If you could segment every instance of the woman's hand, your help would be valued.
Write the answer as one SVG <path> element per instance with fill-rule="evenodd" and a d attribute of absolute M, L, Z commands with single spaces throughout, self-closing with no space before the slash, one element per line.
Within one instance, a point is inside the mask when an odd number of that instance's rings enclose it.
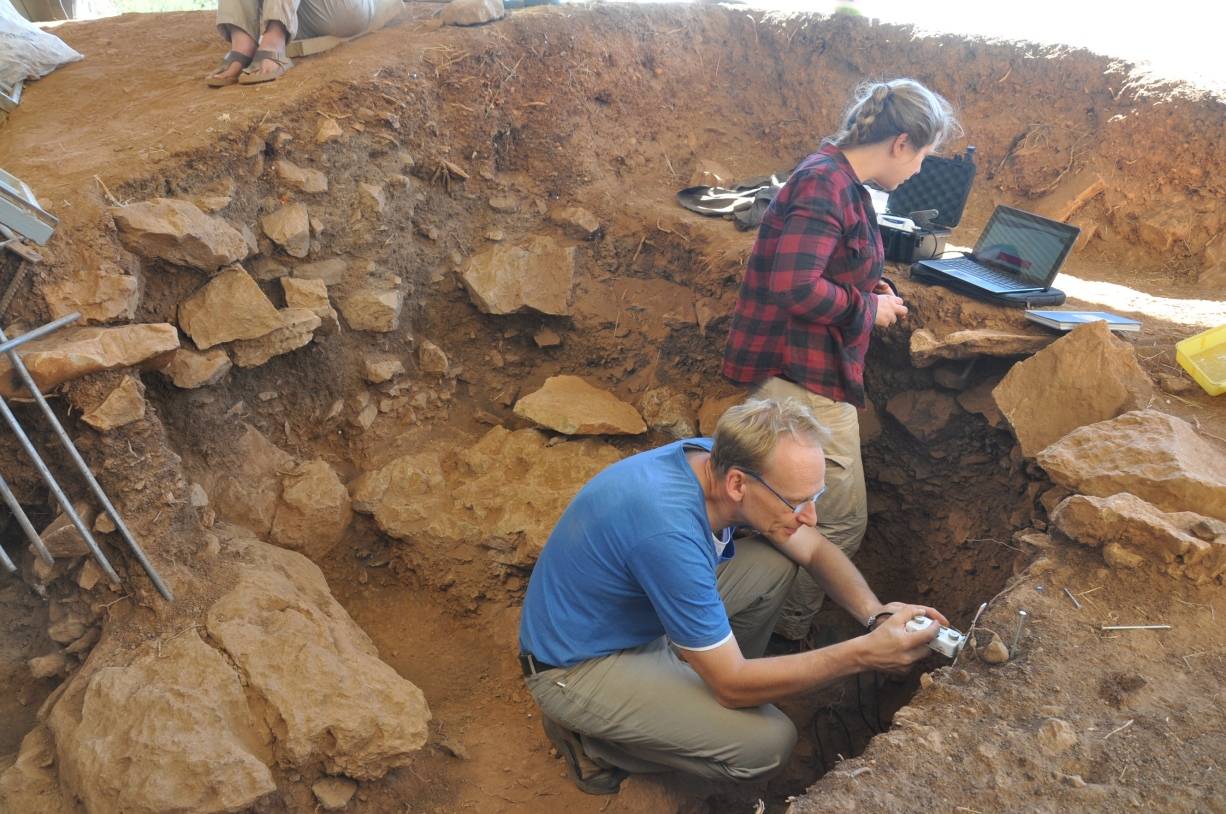
<path fill-rule="evenodd" d="M 877 300 L 877 308 L 875 320 L 875 326 L 888 327 L 907 315 L 908 310 L 901 298 L 889 293 L 874 293 Z"/>

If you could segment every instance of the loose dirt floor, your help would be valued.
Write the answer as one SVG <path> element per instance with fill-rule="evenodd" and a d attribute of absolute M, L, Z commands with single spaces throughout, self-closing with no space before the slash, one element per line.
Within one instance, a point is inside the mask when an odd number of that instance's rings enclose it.
<path fill-rule="evenodd" d="M 957 105 L 966 133 L 949 151 L 976 145 L 979 173 L 954 244 L 970 245 L 996 203 L 1052 207 L 1103 182 L 1073 214 L 1084 236 L 1059 280 L 1077 306 L 1111 309 L 1143 319 L 1145 331 L 1126 338 L 1158 388 L 1150 406 L 1183 418 L 1226 451 L 1226 404 L 1191 385 L 1174 362 L 1173 342 L 1226 320 L 1221 281 L 1226 116 L 1221 100 L 1189 86 L 1152 81 L 1103 56 L 1031 45 L 931 37 L 848 17 L 774 16 L 717 6 L 569 6 L 532 9 L 472 30 L 438 26 L 434 4 L 413 3 L 388 28 L 299 63 L 275 84 L 207 90 L 201 80 L 223 50 L 208 13 L 131 15 L 55 29 L 87 58 L 33 84 L 0 132 L 0 165 L 27 182 L 62 224 L 1 320 L 10 333 L 60 315 L 55 286 L 89 272 L 136 276 L 140 302 L 119 322 L 176 322 L 176 305 L 204 281 L 198 272 L 139 258 L 119 245 L 108 207 L 158 197 L 228 197 L 219 213 L 236 226 L 258 227 L 259 216 L 289 199 L 305 200 L 315 221 L 311 261 L 341 255 L 406 294 L 398 331 L 344 331 L 198 390 L 179 390 L 151 371 L 142 375 L 151 414 L 138 427 L 97 434 L 74 415 L 114 381 L 113 373 L 86 378 L 57 401 L 84 451 L 181 598 L 165 608 L 130 563 L 125 570 L 141 600 L 104 609 L 106 635 L 138 640 L 183 630 L 234 578 L 196 553 L 212 517 L 177 503 L 165 512 L 158 485 L 198 480 L 226 466 L 244 422 L 299 459 L 324 458 L 347 483 L 408 453 L 437 452 L 450 489 L 464 485 L 462 453 L 495 426 L 530 427 L 510 407 L 556 373 L 575 373 L 637 405 L 645 392 L 666 385 L 707 421 L 736 389 L 718 378 L 720 352 L 752 234 L 681 210 L 672 199 L 704 158 L 739 179 L 789 169 L 831 132 L 851 88 L 864 77 L 912 75 L 945 93 Z M 1199 585 L 1151 567 L 1111 568 L 1097 550 L 1040 534 L 1061 491 L 1019 449 L 1006 423 L 969 407 L 921 436 L 884 408 L 895 394 L 938 387 L 909 357 L 911 331 L 989 328 L 1041 335 L 1018 315 L 916 284 L 899 265 L 889 270 L 914 308 L 909 321 L 874 337 L 864 446 L 870 493 L 870 530 L 857 561 L 883 598 L 931 602 L 966 629 L 980 603 L 990 602 L 975 636 L 982 650 L 992 630 L 1010 644 L 1019 609 L 1031 619 L 1009 662 L 991 667 L 966 650 L 953 667 L 935 657 L 909 677 L 864 676 L 784 703 L 803 738 L 787 769 L 769 783 L 727 788 L 671 776 L 631 778 L 614 798 L 578 793 L 549 748 L 515 662 L 517 613 L 533 560 L 522 541 L 460 539 L 426 531 L 398 538 L 361 513 L 330 553 L 316 557 L 336 598 L 373 640 L 382 659 L 424 692 L 433 716 L 428 744 L 409 765 L 360 785 L 351 812 L 617 812 L 768 811 L 1225 811 L 1226 697 L 1221 577 Z M 457 274 L 471 256 L 498 242 L 559 231 L 543 217 L 555 205 L 584 206 L 600 219 L 600 233 L 580 241 L 570 315 L 489 315 L 476 309 Z M 25 661 L 48 651 L 46 602 L 15 579 L 0 586 L 0 770 L 8 766 L 57 679 L 31 680 Z M 277 767 L 277 789 L 254 806 L 264 812 L 311 811 L 319 765 Z M 38 523 L 53 519 L 45 491 L 6 438 L 3 472 Z M 943 366 L 953 396 L 991 385 L 1016 359 Z M 279 158 L 324 171 L 331 190 L 309 196 L 280 187 L 270 165 Z M 276 279 L 297 264 L 262 237 L 246 266 L 276 302 Z M 409 387 L 368 386 L 358 370 L 372 352 L 406 360 Z M 659 429 L 638 438 L 605 438 L 622 456 L 669 440 Z M 819 617 L 824 637 L 855 635 L 855 624 L 830 607 Z M 418 360 L 427 339 L 446 353 L 447 373 L 427 374 Z M 1171 630 L 1102 633 L 1109 624 L 1169 623 Z M 21 558 L 20 532 L 6 519 L 0 529 L 7 552 Z M 374 215 L 358 183 L 378 184 L 387 201 Z M 528 500 L 510 484 L 491 496 L 509 507 Z M 316 131 L 331 120 L 342 135 L 318 144 Z M 69 598 L 76 586 L 56 583 L 51 595 Z M 18 270 L 8 258 L 0 285 Z"/>

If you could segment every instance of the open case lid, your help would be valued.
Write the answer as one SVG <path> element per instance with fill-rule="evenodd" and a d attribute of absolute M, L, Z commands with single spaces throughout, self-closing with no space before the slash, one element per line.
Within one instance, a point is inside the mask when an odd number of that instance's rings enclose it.
<path fill-rule="evenodd" d="M 974 161 L 974 149 L 971 145 L 964 154 L 950 158 L 931 155 L 925 158 L 918 173 L 890 193 L 887 202 L 887 212 L 892 215 L 905 217 L 913 212 L 936 209 L 938 213 L 930 222 L 935 225 L 951 228 L 957 226 L 962 216 L 976 172 Z"/>

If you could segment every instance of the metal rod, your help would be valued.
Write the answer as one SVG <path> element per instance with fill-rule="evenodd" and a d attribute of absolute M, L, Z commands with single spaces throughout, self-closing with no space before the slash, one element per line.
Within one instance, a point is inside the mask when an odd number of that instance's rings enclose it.
<path fill-rule="evenodd" d="M 0 475 L 0 494 L 41 559 L 49 566 L 54 565 L 54 560 L 38 533 L 34 528 L 4 478 Z M 4 560 L 10 571 L 15 571 L 4 552 L 0 548 L 0 556 L 4 556 Z"/>
<path fill-rule="evenodd" d="M 1081 603 L 1078 600 L 1066 586 L 1063 590 L 1079 611 L 1082 607 Z"/>
<path fill-rule="evenodd" d="M 1171 629 L 1172 626 L 1168 624 L 1154 624 L 1150 625 L 1123 625 L 1101 626 L 1099 630 L 1106 631 L 1131 630 L 1164 630 Z"/>
<path fill-rule="evenodd" d="M 5 400 L 0 396 L 0 413 L 18 438 L 21 445 L 34 464 L 40 475 L 56 499 L 62 510 L 69 518 L 86 543 L 94 557 L 112 583 L 118 585 L 120 581 L 118 576 L 98 546 L 95 540 L 43 460 L 39 455 Z M 10 358 L 15 356 L 15 352 L 10 352 Z M 0 341 L 3 341 L 1 332 Z"/>
<path fill-rule="evenodd" d="M 81 314 L 75 312 L 32 330 L 13 339 L 0 342 L 0 353 L 5 353 L 27 342 L 44 336 L 79 319 Z"/>
<path fill-rule="evenodd" d="M 173 594 L 164 583 L 127 527 L 125 523 L 69 437 L 29 372 L 14 350 L 8 354 L 21 378 L 49 421 L 57 437 L 76 465 L 79 471 L 123 537 L 132 553 L 145 571 L 160 594 L 169 602 L 174 602 Z M 71 515 L 97 558 L 101 558 L 100 565 L 105 565 L 104 570 L 115 583 L 119 581 L 88 532 L 73 511 Z M 7 341 L 4 333 L 0 329 L 0 342 Z"/>
<path fill-rule="evenodd" d="M 1018 610 L 1018 621 L 1010 650 L 1011 653 L 1016 651 L 1019 642 L 1025 625 L 1028 614 L 1025 610 Z"/>

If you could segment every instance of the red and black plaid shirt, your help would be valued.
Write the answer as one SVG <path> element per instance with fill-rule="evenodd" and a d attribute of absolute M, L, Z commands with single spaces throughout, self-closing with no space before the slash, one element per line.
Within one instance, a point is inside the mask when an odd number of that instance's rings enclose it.
<path fill-rule="evenodd" d="M 827 143 L 797 167 L 766 212 L 747 265 L 724 353 L 722 373 L 733 382 L 752 385 L 778 374 L 834 401 L 864 405 L 864 361 L 876 313 L 876 299 L 870 293 L 883 274 L 884 250 L 871 199 L 839 148 Z"/>

